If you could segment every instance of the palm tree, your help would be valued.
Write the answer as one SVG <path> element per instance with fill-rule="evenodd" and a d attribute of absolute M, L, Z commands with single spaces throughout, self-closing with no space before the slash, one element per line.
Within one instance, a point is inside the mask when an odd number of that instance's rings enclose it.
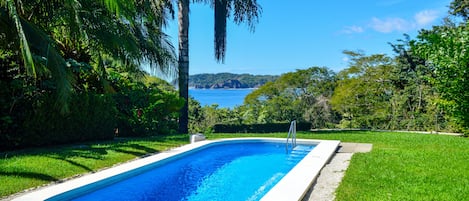
<path fill-rule="evenodd" d="M 38 80 L 51 78 L 55 84 L 57 97 L 63 111 L 67 111 L 67 102 L 74 83 L 73 78 L 67 65 L 69 60 L 95 64 L 96 70 L 104 76 L 106 72 L 103 56 L 117 60 L 131 68 L 139 68 L 143 62 L 150 63 L 150 67 L 159 69 L 169 74 L 176 72 L 174 50 L 167 37 L 162 30 L 168 16 L 173 16 L 174 12 L 171 0 L 103 0 L 99 1 L 91 0 L 72 1 L 28 0 L 0 0 L 0 49 L 12 50 L 20 54 L 16 57 L 21 58 L 22 62 L 20 73 Z"/>
<path fill-rule="evenodd" d="M 257 4 L 257 0 L 193 0 L 193 2 L 210 4 L 214 9 L 214 35 L 215 59 L 219 62 L 224 62 L 226 46 L 226 23 L 228 18 L 233 14 L 233 19 L 236 24 L 246 22 L 251 30 L 254 30 L 254 26 L 257 22 L 261 12 L 261 7 Z M 188 35 L 189 25 L 189 12 L 190 0 L 178 0 L 178 12 L 179 34 L 178 38 L 179 42 L 179 50 L 178 65 L 179 75 L 178 79 L 179 85 L 179 91 L 180 97 L 184 98 L 186 102 L 180 113 L 179 126 L 179 133 L 188 133 L 188 94 L 189 60 L 189 39 Z"/>

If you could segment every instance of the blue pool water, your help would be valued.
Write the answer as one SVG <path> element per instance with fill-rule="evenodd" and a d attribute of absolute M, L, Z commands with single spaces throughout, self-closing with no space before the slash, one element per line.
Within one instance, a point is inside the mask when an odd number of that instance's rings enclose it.
<path fill-rule="evenodd" d="M 225 201 L 252 200 L 259 200 L 264 195 L 309 152 L 313 149 L 315 145 L 298 145 L 293 152 L 286 153 L 284 143 L 258 142 L 229 143 L 218 144 L 192 152 L 184 156 L 127 179 L 108 186 L 74 199 L 75 200 L 139 200 L 192 201 L 221 200 Z"/>

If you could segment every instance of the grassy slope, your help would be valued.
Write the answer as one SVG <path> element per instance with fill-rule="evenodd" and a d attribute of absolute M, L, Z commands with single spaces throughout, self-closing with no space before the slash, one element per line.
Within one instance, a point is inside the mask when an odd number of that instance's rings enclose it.
<path fill-rule="evenodd" d="M 325 139 L 334 139 L 346 142 L 352 142 L 373 143 L 373 149 L 371 153 L 358 153 L 353 156 L 351 164 L 337 192 L 337 200 L 469 200 L 469 138 L 446 136 L 399 133 L 367 132 L 344 132 L 310 133 L 304 133 L 298 133 L 298 138 Z M 149 153 L 157 152 L 181 145 L 189 141 L 186 135 L 130 140 L 123 140 L 118 142 L 92 143 L 81 146 L 67 146 L 44 149 L 34 149 L 17 152 L 2 153 L 0 161 L 0 197 L 8 195 L 28 188 L 41 185 L 78 174 L 93 171 Z M 208 139 L 231 137 L 250 137 L 254 136 L 277 137 L 285 137 L 285 133 L 271 134 L 216 134 L 208 135 Z"/>
<path fill-rule="evenodd" d="M 355 154 L 343 180 L 337 191 L 337 200 L 459 200 L 469 200 L 469 138 L 449 136 L 402 133 L 367 132 L 326 132 L 313 134 L 309 133 L 299 133 L 297 138 L 328 139 L 333 139 L 348 142 L 373 143 L 373 150 L 369 153 L 359 153 Z M 229 137 L 233 135 L 211 135 L 210 138 Z M 270 134 L 266 136 L 285 137 L 286 134 Z M 236 136 L 257 136 L 249 134 Z"/>

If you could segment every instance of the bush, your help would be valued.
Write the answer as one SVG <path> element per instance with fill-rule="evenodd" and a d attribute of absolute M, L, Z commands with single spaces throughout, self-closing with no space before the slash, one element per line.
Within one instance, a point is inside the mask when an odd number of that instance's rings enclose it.
<path fill-rule="evenodd" d="M 114 100 L 110 96 L 92 93 L 74 94 L 70 103 L 70 112 L 66 114 L 61 114 L 56 104 L 56 98 L 49 94 L 45 93 L 37 96 L 33 99 L 29 100 L 21 100 L 23 105 L 13 112 L 14 115 L 12 120 L 14 127 L 10 127 L 9 132 L 1 135 L 2 140 L 1 145 L 2 150 L 36 146 L 51 145 L 76 142 L 91 140 L 98 140 L 111 139 L 114 137 L 115 117 L 117 113 Z"/>
<path fill-rule="evenodd" d="M 147 136 L 159 134 L 168 134 L 175 133 L 177 129 L 177 119 L 179 115 L 179 111 L 185 101 L 179 97 L 175 91 L 168 91 L 162 90 L 155 86 L 151 87 L 147 87 L 142 83 L 136 83 L 125 86 L 121 86 L 120 91 L 114 95 L 114 98 L 117 103 L 117 108 L 119 112 L 117 119 L 117 136 Z"/>
<path fill-rule="evenodd" d="M 21 74 L 25 70 L 18 64 L 21 59 L 15 52 L 0 50 L 0 150 L 7 150 L 34 146 L 53 145 L 93 140 L 111 139 L 117 134 L 125 136 L 143 136 L 163 133 L 167 134 L 174 133 L 177 128 L 177 122 L 178 112 L 184 102 L 178 96 L 173 87 L 164 81 L 147 75 L 145 81 L 129 76 L 129 73 L 121 73 L 111 69 L 106 73 L 98 71 L 88 63 L 68 59 L 67 63 L 74 81 L 70 92 L 70 96 L 62 94 L 58 97 L 57 84 L 47 73 L 36 79 L 27 75 Z"/>
<path fill-rule="evenodd" d="M 288 132 L 290 127 L 290 123 L 268 123 L 264 124 L 257 124 L 239 125 L 221 124 L 217 124 L 213 127 L 214 133 L 261 133 L 284 132 Z M 299 131 L 307 131 L 311 130 L 311 123 L 303 122 L 298 122 L 297 125 L 296 130 Z"/>

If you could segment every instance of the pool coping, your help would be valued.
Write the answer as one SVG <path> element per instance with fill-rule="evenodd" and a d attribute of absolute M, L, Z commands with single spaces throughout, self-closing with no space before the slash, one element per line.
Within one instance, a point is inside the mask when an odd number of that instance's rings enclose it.
<path fill-rule="evenodd" d="M 189 153 L 205 146 L 209 146 L 225 142 L 245 140 L 284 142 L 286 139 L 278 138 L 227 138 L 229 139 L 207 140 L 189 144 L 143 158 L 125 163 L 94 173 L 89 174 L 57 184 L 38 189 L 20 196 L 13 199 L 14 201 L 39 200 L 60 200 L 60 195 L 75 189 L 107 179 L 120 174 L 127 173 L 131 171 L 154 163 L 163 160 L 168 159 L 182 153 Z M 260 200 L 266 201 L 273 200 L 301 200 L 321 170 L 334 154 L 341 141 L 329 140 L 310 140 L 298 139 L 296 143 L 317 144 L 316 148 L 312 151 L 302 160 L 281 180 Z"/>
<path fill-rule="evenodd" d="M 260 200 L 263 201 L 288 200 L 301 200 L 305 195 L 318 176 L 321 170 L 329 161 L 334 155 L 341 141 L 333 140 L 310 140 L 298 139 L 296 143 L 319 142 L 315 148 L 302 160 Z"/>

